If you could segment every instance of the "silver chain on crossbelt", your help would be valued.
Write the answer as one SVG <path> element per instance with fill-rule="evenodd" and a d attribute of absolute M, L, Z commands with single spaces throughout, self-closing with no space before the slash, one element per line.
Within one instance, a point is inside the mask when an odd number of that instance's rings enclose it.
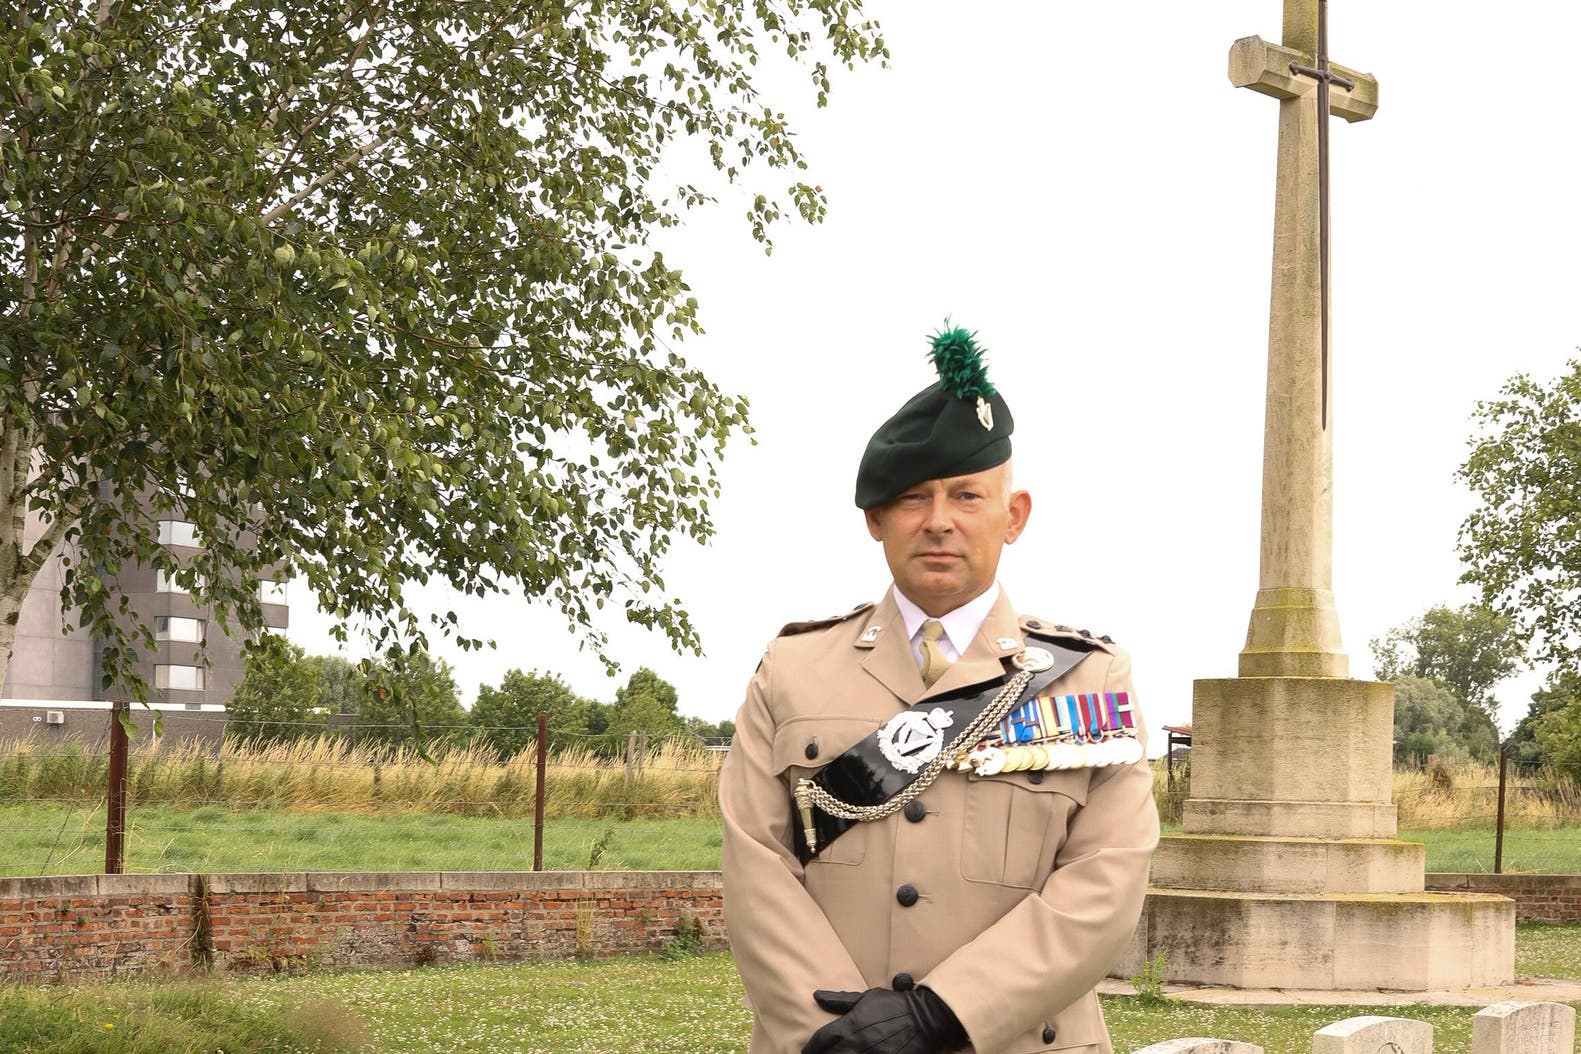
<path fill-rule="evenodd" d="M 800 778 L 793 792 L 802 820 L 809 851 L 816 851 L 816 842 L 810 807 L 815 806 L 834 817 L 867 822 L 883 819 L 902 809 L 927 789 L 964 749 L 969 749 L 992 728 L 998 726 L 1014 707 L 1024 689 L 1034 676 L 1034 671 L 1022 669 L 1015 674 L 990 704 L 920 771 L 916 779 L 886 802 L 872 806 L 856 806 L 845 802 L 808 778 Z"/>

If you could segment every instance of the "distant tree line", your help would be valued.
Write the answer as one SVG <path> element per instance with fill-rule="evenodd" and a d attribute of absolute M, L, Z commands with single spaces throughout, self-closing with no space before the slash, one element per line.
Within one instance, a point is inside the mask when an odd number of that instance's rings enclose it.
<path fill-rule="evenodd" d="M 1397 763 L 1422 764 L 1432 755 L 1450 762 L 1470 760 L 1495 763 L 1501 746 L 1496 720 L 1499 704 L 1493 693 L 1496 685 L 1524 665 L 1524 648 L 1519 630 L 1510 617 L 1475 602 L 1455 609 L 1439 606 L 1390 630 L 1385 636 L 1372 642 L 1376 676 L 1395 685 L 1394 754 Z M 1528 711 L 1506 742 L 1512 762 L 1522 765 L 1544 765 L 1581 779 L 1581 672 L 1561 668 L 1533 695 Z"/>
<path fill-rule="evenodd" d="M 396 652 L 357 664 L 339 656 L 309 655 L 299 646 L 273 634 L 258 641 L 249 652 L 246 671 L 228 704 L 227 736 L 264 745 L 338 733 L 361 745 L 420 746 L 457 742 L 487 745 L 503 759 L 533 747 L 539 713 L 547 716 L 551 749 L 580 748 L 611 757 L 625 751 L 631 732 L 646 733 L 650 747 L 666 737 L 686 737 L 707 745 L 727 740 L 734 732 L 733 721 L 711 723 L 679 713 L 677 690 L 647 667 L 637 669 L 608 702 L 578 696 L 557 673 L 510 669 L 498 685 L 482 685 L 471 709 L 463 708 L 451 665 L 424 652 Z"/>

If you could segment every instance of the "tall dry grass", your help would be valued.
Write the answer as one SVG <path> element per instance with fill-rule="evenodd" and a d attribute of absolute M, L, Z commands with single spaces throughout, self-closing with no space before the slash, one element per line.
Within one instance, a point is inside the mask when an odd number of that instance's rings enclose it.
<path fill-rule="evenodd" d="M 1498 810 L 1498 768 L 1494 765 L 1473 762 L 1451 766 L 1437 765 L 1430 769 L 1396 768 L 1393 777 L 1393 799 L 1397 806 L 1399 827 L 1403 830 L 1438 830 L 1493 828 Z M 1581 785 L 1553 771 L 1526 771 L 1517 776 L 1512 767 L 1506 787 L 1505 823 L 1508 828 L 1547 829 L 1581 825 Z M 1165 823 L 1179 823 L 1182 803 L 1189 795 L 1189 762 L 1176 761 L 1174 791 L 1169 788 L 1163 758 L 1153 761 L 1154 797 Z"/>
<path fill-rule="evenodd" d="M 170 746 L 139 743 L 129 762 L 130 802 L 187 806 L 211 805 L 304 812 L 416 812 L 521 818 L 533 814 L 536 776 L 534 754 L 528 750 L 503 762 L 487 747 L 458 745 L 436 748 L 431 761 L 410 750 L 357 746 L 341 738 L 327 737 L 266 746 L 231 743 L 217 749 L 192 742 Z M 720 756 L 689 740 L 664 740 L 647 752 L 635 768 L 580 747 L 552 752 L 546 768 L 546 814 L 550 817 L 690 817 L 715 815 Z M 1393 794 L 1402 830 L 1492 828 L 1497 810 L 1497 768 L 1474 763 L 1430 770 L 1396 769 Z M 0 743 L 0 803 L 45 800 L 94 800 L 103 796 L 108 774 L 104 754 L 26 739 Z M 1553 773 L 1527 773 L 1510 778 L 1506 802 L 1507 827 L 1542 829 L 1581 825 L 1581 786 Z M 1174 791 L 1169 790 L 1162 758 L 1153 762 L 1155 800 L 1165 821 L 1179 823 L 1182 802 L 1189 796 L 1189 764 L 1177 763 Z"/>
<path fill-rule="evenodd" d="M 357 746 L 337 737 L 320 738 L 263 746 L 228 742 L 219 749 L 192 742 L 170 746 L 139 745 L 129 758 L 129 802 L 134 803 L 337 812 L 417 812 L 520 817 L 533 815 L 537 762 L 531 750 L 501 762 L 491 749 L 479 746 L 439 747 L 426 759 L 415 751 Z M 647 752 L 630 772 L 623 761 L 604 758 L 577 747 L 551 753 L 545 769 L 545 813 L 549 817 L 644 816 L 697 816 L 715 813 L 720 756 L 682 740 L 666 740 Z M 104 755 L 23 740 L 0 743 L 0 802 L 49 799 L 90 800 L 103 795 L 108 773 Z"/>
<path fill-rule="evenodd" d="M 1438 830 L 1495 826 L 1498 809 L 1498 766 L 1473 762 L 1450 766 L 1436 765 L 1422 770 L 1398 768 L 1394 772 L 1393 795 L 1398 808 L 1400 828 L 1411 830 Z M 1518 776 L 1512 767 L 1508 774 L 1505 802 L 1505 825 L 1510 828 L 1547 829 L 1581 825 L 1581 785 L 1552 771 L 1523 772 Z"/>

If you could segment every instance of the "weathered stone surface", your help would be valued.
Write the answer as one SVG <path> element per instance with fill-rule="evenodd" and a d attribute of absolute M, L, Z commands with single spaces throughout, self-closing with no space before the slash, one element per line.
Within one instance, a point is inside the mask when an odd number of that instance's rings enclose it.
<path fill-rule="evenodd" d="M 1261 801 L 1229 799 L 1195 799 L 1184 802 L 1182 827 L 1186 833 L 1355 839 L 1392 839 L 1398 830 L 1396 805 L 1368 802 Z"/>
<path fill-rule="evenodd" d="M 1365 802 L 1387 804 L 1392 800 L 1393 686 L 1378 682 L 1319 677 L 1256 677 L 1197 680 L 1194 687 L 1191 798 L 1336 803 Z"/>
<path fill-rule="evenodd" d="M 1282 895 L 1233 891 L 1152 889 L 1147 899 L 1139 926 L 1115 974 L 1129 977 L 1162 952 L 1165 956 L 1164 981 L 1263 988 L 1322 989 L 1382 988 L 1412 991 L 1506 984 L 1514 975 L 1513 902 L 1498 896 L 1433 894 L 1332 894 Z"/>
<path fill-rule="evenodd" d="M 308 873 L 298 872 L 232 873 L 208 875 L 208 889 L 211 894 L 238 894 L 300 892 L 307 889 Z"/>
<path fill-rule="evenodd" d="M 1510 1001 L 1499 1003 L 1481 1010 L 1473 1017 L 1472 1054 L 1574 1054 L 1576 1038 L 1576 1009 L 1561 1003 Z"/>
<path fill-rule="evenodd" d="M 1312 1046 L 1313 1054 L 1432 1054 L 1434 1029 L 1432 1025 L 1425 1022 L 1401 1018 L 1368 1015 L 1347 1019 L 1325 1027 L 1314 1034 Z"/>
<path fill-rule="evenodd" d="M 438 891 L 441 887 L 441 872 L 312 872 L 305 875 L 306 882 L 299 889 L 318 892 L 409 891 Z"/>
<path fill-rule="evenodd" d="M 1264 1048 L 1254 1044 L 1215 1038 L 1180 1038 L 1157 1043 L 1139 1049 L 1134 1054 L 1263 1054 Z"/>
<path fill-rule="evenodd" d="M 1382 839 L 1356 840 L 1222 836 L 1189 834 L 1162 838 L 1153 860 L 1152 883 L 1157 888 L 1192 889 L 1235 889 L 1259 892 L 1309 893 L 1422 893 L 1424 886 L 1425 847 L 1418 843 Z"/>

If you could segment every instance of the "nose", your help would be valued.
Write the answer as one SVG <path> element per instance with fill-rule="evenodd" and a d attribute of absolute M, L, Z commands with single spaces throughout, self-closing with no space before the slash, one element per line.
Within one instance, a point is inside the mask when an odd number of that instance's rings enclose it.
<path fill-rule="evenodd" d="M 948 495 L 943 493 L 936 493 L 929 506 L 923 528 L 931 534 L 941 534 L 950 532 L 953 528 L 953 523 L 948 515 L 949 509 Z"/>

